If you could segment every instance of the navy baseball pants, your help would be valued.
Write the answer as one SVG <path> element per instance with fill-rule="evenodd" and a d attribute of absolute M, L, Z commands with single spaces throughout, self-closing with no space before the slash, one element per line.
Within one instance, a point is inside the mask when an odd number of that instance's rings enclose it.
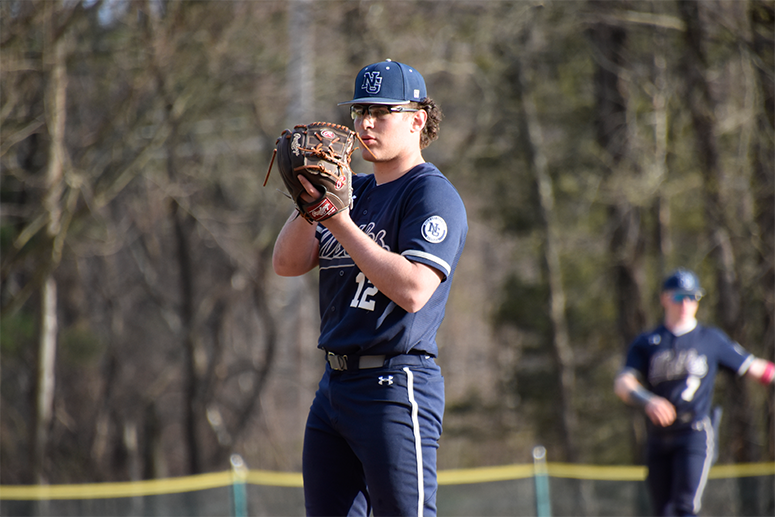
<path fill-rule="evenodd" d="M 441 433 L 444 404 L 444 381 L 439 368 L 429 356 L 404 356 L 388 359 L 384 367 L 353 371 L 334 371 L 328 364 L 309 413 L 304 439 L 303 458 L 304 493 L 307 516 L 368 516 L 373 509 L 373 516 L 436 516 L 436 454 Z"/>
<path fill-rule="evenodd" d="M 652 433 L 649 438 L 647 448 L 648 486 L 656 515 L 695 516 L 700 510 L 702 494 L 706 484 L 708 474 L 714 458 L 715 446 L 715 436 L 709 417 L 694 424 L 693 428 L 683 431 Z"/>

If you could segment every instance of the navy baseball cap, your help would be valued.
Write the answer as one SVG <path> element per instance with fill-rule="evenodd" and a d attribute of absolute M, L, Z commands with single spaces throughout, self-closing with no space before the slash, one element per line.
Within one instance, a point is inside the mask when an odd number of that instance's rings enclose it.
<path fill-rule="evenodd" d="M 700 286 L 699 280 L 695 273 L 687 269 L 679 268 L 670 274 L 665 280 L 662 287 L 662 291 L 675 291 L 675 294 L 682 294 L 691 295 L 698 299 L 704 295 L 704 291 Z"/>
<path fill-rule="evenodd" d="M 425 82 L 421 74 L 413 68 L 405 64 L 388 60 L 372 64 L 361 69 L 356 78 L 353 99 L 349 101 L 342 102 L 337 105 L 368 104 L 398 105 L 421 101 L 427 96 Z"/>

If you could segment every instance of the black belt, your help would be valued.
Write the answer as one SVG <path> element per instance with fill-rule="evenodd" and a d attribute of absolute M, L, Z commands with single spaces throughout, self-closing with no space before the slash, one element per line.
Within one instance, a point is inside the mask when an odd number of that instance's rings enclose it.
<path fill-rule="evenodd" d="M 385 366 L 386 361 L 395 358 L 400 358 L 412 362 L 411 358 L 416 358 L 417 364 L 421 364 L 420 358 L 430 358 L 431 356 L 422 351 L 417 351 L 413 350 L 406 354 L 402 354 L 390 356 L 385 354 L 377 355 L 359 355 L 337 354 L 324 349 L 326 356 L 326 360 L 331 368 L 336 371 L 354 371 L 366 369 L 380 368 Z"/>

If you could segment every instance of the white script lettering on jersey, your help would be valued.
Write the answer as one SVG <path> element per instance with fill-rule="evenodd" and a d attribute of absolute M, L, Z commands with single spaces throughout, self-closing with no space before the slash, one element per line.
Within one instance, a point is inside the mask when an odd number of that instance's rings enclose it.
<path fill-rule="evenodd" d="M 352 266 L 352 261 L 348 253 L 334 237 L 326 227 L 319 226 L 320 238 L 319 258 L 322 267 L 325 267 L 323 261 L 330 262 L 330 264 L 325 264 L 330 267 L 347 265 Z M 391 251 L 389 246 L 385 242 L 386 230 L 380 230 L 374 233 L 375 223 L 371 223 L 360 227 L 362 231 L 385 250 Z"/>
<path fill-rule="evenodd" d="M 651 362 L 651 367 L 649 373 L 649 382 L 653 385 L 666 381 L 684 378 L 688 376 L 692 376 L 700 378 L 705 376 L 708 371 L 707 357 L 704 355 L 700 355 L 693 349 L 680 351 L 677 356 L 672 350 L 667 350 L 659 353 L 652 357 Z"/>

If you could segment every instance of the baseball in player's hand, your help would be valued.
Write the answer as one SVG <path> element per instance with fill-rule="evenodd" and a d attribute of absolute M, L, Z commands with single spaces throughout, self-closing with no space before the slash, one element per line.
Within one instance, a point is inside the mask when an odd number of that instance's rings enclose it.
<path fill-rule="evenodd" d="M 670 425 L 676 420 L 676 412 L 675 407 L 666 399 L 655 395 L 646 405 L 644 409 L 646 414 L 654 425 L 665 427 Z"/>

